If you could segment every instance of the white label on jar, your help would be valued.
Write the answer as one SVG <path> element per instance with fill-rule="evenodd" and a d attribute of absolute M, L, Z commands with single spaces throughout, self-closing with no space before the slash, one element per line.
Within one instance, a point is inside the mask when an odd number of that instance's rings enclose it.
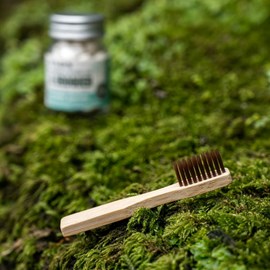
<path fill-rule="evenodd" d="M 103 109 L 107 107 L 108 103 L 108 60 L 105 54 L 100 57 L 93 58 L 83 61 L 65 61 L 56 59 L 49 54 L 45 55 L 45 71 L 46 75 L 45 84 L 45 105 L 49 108 L 56 110 L 73 112 L 76 111 L 91 111 L 97 109 Z"/>

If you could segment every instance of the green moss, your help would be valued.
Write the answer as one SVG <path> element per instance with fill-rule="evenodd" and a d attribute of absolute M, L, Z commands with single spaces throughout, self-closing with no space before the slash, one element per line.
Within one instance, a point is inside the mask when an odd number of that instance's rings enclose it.
<path fill-rule="evenodd" d="M 270 188 L 269 133 L 270 111 L 269 72 L 270 55 L 269 46 L 269 3 L 265 0 L 180 1 L 176 0 L 143 1 L 139 0 L 110 2 L 106 0 L 98 1 L 63 1 L 40 3 L 30 0 L 22 3 L 7 17 L 0 31 L 0 203 L 0 269 L 206 269 L 269 269 Z M 90 116 L 67 115 L 48 111 L 43 104 L 43 55 L 49 45 L 46 31 L 49 13 L 60 10 L 103 11 L 108 19 L 106 45 L 112 56 L 112 104 L 109 114 Z M 176 181 L 171 165 L 175 159 L 204 151 L 212 148 L 218 148 L 221 152 L 226 166 L 231 170 L 234 182 L 226 188 L 152 209 L 138 209 L 131 218 L 65 239 L 61 235 L 59 228 L 60 218 L 68 214 L 118 199 L 139 194 L 171 184 Z"/>

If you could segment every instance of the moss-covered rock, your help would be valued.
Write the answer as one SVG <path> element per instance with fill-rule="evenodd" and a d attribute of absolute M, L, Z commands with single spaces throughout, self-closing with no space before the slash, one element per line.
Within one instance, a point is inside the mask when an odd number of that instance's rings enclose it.
<path fill-rule="evenodd" d="M 48 1 L 44 3 L 29 0 L 21 4 L 7 17 L 0 31 L 0 120 L 0 269 L 201 269 L 270 269 L 270 161 L 269 157 L 270 111 L 270 96 L 269 83 L 270 63 L 269 36 L 270 10 L 269 1 L 263 0 L 181 1 L 177 0 L 141 1 L 90 1 Z M 109 114 L 90 116 L 70 115 L 48 111 L 43 104 L 43 55 L 49 45 L 49 39 L 46 32 L 49 13 L 60 10 L 101 11 L 108 17 L 106 44 L 112 57 L 111 79 L 112 102 Z M 168 185 L 176 181 L 171 163 L 175 159 L 204 151 L 212 148 L 218 148 L 222 154 L 226 165 L 231 170 L 234 182 L 226 188 L 152 209 L 139 209 L 131 218 L 68 238 L 63 238 L 59 229 L 60 218 L 65 215 L 118 199 L 142 193 Z"/>

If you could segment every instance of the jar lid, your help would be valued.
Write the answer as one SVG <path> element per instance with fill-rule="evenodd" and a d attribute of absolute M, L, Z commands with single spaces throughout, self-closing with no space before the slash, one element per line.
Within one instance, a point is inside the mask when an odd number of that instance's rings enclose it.
<path fill-rule="evenodd" d="M 50 37 L 57 39 L 72 40 L 84 40 L 92 38 L 102 37 L 104 33 L 103 25 L 104 21 L 104 17 L 100 14 L 92 13 L 93 14 L 77 13 L 79 14 L 73 13 L 57 13 L 51 15 L 50 20 L 50 28 L 49 33 Z"/>

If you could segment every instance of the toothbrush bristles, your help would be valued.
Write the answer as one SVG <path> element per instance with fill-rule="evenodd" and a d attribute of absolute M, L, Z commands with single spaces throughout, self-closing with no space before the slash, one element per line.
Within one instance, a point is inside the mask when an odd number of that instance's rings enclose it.
<path fill-rule="evenodd" d="M 206 152 L 199 155 L 194 156 L 190 158 L 178 160 L 179 161 L 174 162 L 173 166 L 176 173 L 176 176 L 181 187 L 182 186 L 187 186 L 199 182 L 203 181 L 222 174 L 225 172 L 225 167 L 224 167 L 220 153 L 216 150 L 211 150 L 213 151 Z"/>

